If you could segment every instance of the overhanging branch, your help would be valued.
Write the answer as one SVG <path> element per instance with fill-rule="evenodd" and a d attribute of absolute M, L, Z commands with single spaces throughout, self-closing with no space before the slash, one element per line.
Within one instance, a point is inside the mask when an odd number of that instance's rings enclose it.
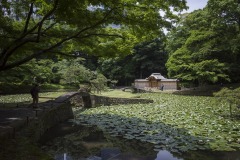
<path fill-rule="evenodd" d="M 7 64 L 8 59 L 16 50 L 24 45 L 29 42 L 39 42 L 40 37 L 41 33 L 42 26 L 44 21 L 51 16 L 56 9 L 58 4 L 59 0 L 55 0 L 54 3 L 53 8 L 44 16 L 40 22 L 39 22 L 29 30 L 27 30 L 29 22 L 30 17 L 32 13 L 31 8 L 32 6 L 33 8 L 33 3 L 31 3 L 30 9 L 26 22 L 23 34 L 9 45 L 9 46 L 4 49 L 3 50 L 0 56 L 0 68 L 5 68 L 6 62 Z M 25 39 L 27 35 L 29 35 L 34 31 L 37 29 L 38 27 L 38 32 L 37 36 L 33 38 L 29 38 Z"/>
<path fill-rule="evenodd" d="M 24 58 L 9 64 L 6 63 L 9 56 L 13 54 L 17 49 L 21 47 L 25 44 L 29 42 L 38 42 L 39 37 L 40 38 L 42 26 L 44 21 L 50 16 L 52 15 L 56 8 L 59 0 L 55 0 L 55 3 L 54 8 L 45 15 L 40 22 L 31 29 L 29 30 L 23 35 L 19 38 L 17 40 L 21 41 L 11 49 L 9 47 L 6 51 L 4 59 L 4 63 L 0 62 L 0 71 L 7 70 L 15 67 L 25 63 L 40 55 L 51 51 L 55 48 L 59 46 L 65 42 L 75 38 L 86 38 L 92 36 L 117 36 L 122 38 L 124 38 L 119 35 L 103 34 L 90 34 L 83 36 L 79 36 L 83 33 L 89 30 L 91 30 L 95 28 L 104 23 L 113 11 L 116 8 L 113 8 L 107 12 L 103 18 L 94 24 L 90 26 L 83 29 L 76 33 L 71 36 L 61 39 L 60 41 L 49 47 L 40 51 L 34 53 Z M 38 29 L 38 38 L 34 39 L 25 39 L 23 42 L 22 39 L 23 39 L 29 34 L 31 34 L 37 27 Z M 12 51 L 10 52 L 7 51 Z"/>
<path fill-rule="evenodd" d="M 32 4 L 31 2 L 30 7 L 27 18 L 24 29 L 23 34 L 27 32 L 28 27 L 31 16 L 33 12 L 33 2 Z"/>

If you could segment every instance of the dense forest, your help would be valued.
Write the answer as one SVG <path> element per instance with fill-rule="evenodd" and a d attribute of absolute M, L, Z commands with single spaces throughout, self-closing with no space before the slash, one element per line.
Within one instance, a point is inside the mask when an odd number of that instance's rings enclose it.
<path fill-rule="evenodd" d="M 131 85 L 136 78 L 145 78 L 152 73 L 160 73 L 166 77 L 179 79 L 186 82 L 198 85 L 207 84 L 232 83 L 239 82 L 240 78 L 240 30 L 240 0 L 209 0 L 207 6 L 203 9 L 188 13 L 181 14 L 180 10 L 187 9 L 185 1 L 150 1 L 138 2 L 133 0 L 127 1 L 88 1 L 80 2 L 76 0 L 40 0 L 36 1 L 24 0 L 20 3 L 16 0 L 9 1 L 2 0 L 0 6 L 1 10 L 0 21 L 0 84 L 10 83 L 21 84 L 29 84 L 33 82 L 41 83 L 78 85 L 84 82 L 101 85 Z M 159 14 L 159 10 L 165 11 L 164 15 Z"/>

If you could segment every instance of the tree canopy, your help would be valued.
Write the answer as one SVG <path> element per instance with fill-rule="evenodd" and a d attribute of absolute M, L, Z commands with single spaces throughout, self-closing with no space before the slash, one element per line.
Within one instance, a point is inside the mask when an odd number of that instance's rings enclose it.
<path fill-rule="evenodd" d="M 146 1 L 132 0 L 85 0 L 83 1 L 75 0 L 3 0 L 0 3 L 0 24 L 0 71 L 8 70 L 25 63 L 36 57 L 52 57 L 64 55 L 73 56 L 76 51 L 101 56 L 119 56 L 129 54 L 134 45 L 143 41 L 155 38 L 163 31 L 163 28 L 171 28 L 173 22 L 176 22 L 177 16 L 173 14 L 173 11 L 179 11 L 186 8 L 186 0 L 171 0 L 167 1 L 159 0 Z M 160 14 L 160 11 L 164 12 L 166 14 Z"/>
<path fill-rule="evenodd" d="M 168 37 L 167 49 L 169 53 L 169 58 L 167 63 L 167 67 L 169 76 L 197 82 L 201 84 L 206 83 L 212 83 L 230 81 L 235 82 L 240 80 L 239 74 L 236 73 L 240 71 L 240 47 L 239 43 L 240 39 L 240 21 L 239 17 L 240 13 L 240 0 L 209 0 L 207 6 L 202 10 L 195 11 L 189 14 L 183 15 L 181 21 L 175 29 L 171 31 Z"/>
<path fill-rule="evenodd" d="M 144 78 L 148 77 L 151 73 L 156 73 L 160 72 L 161 74 L 166 75 L 166 69 L 165 64 L 167 60 L 167 54 L 165 50 L 165 45 L 164 40 L 158 39 L 154 39 L 156 40 L 147 41 L 139 44 L 134 47 L 134 49 L 133 54 L 127 56 L 123 58 L 115 57 L 117 58 L 100 59 L 99 61 L 100 65 L 99 66 L 99 70 L 110 79 L 114 80 L 118 80 L 118 84 L 121 85 L 131 85 L 132 82 L 137 78 Z"/>

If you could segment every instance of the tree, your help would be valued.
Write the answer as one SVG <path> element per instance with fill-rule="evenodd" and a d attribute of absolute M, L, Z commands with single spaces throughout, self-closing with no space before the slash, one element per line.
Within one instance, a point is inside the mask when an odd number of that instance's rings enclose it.
<path fill-rule="evenodd" d="M 135 46 L 132 54 L 122 58 L 119 57 L 110 59 L 101 59 L 100 62 L 100 68 L 99 66 L 100 71 L 110 79 L 114 80 L 118 80 L 118 84 L 123 85 L 131 85 L 136 78 L 144 78 L 148 77 L 151 73 L 158 72 L 163 73 L 161 74 L 166 74 L 166 70 L 165 65 L 167 58 L 167 54 L 165 50 L 165 45 L 164 41 L 159 38 L 153 40 L 141 43 Z"/>
<path fill-rule="evenodd" d="M 54 61 L 47 59 L 32 59 L 32 60 L 25 64 L 24 64 L 20 67 L 16 67 L 12 69 L 7 72 L 0 72 L 0 82 L 10 83 L 29 84 L 36 82 L 41 83 L 48 83 L 53 82 L 57 75 L 53 72 Z"/>
<path fill-rule="evenodd" d="M 90 81 L 91 85 L 91 91 L 93 91 L 99 93 L 105 89 L 106 89 L 108 79 L 107 81 L 107 78 L 105 76 L 99 73 L 98 73 L 95 79 L 94 79 Z"/>
<path fill-rule="evenodd" d="M 135 74 L 135 78 L 145 78 L 149 76 L 152 73 L 158 72 L 162 74 L 162 75 L 166 75 L 166 69 L 165 64 L 167 60 L 167 54 L 165 50 L 165 47 L 164 36 L 161 36 L 162 38 L 155 39 L 151 41 L 144 42 L 139 44 L 134 47 L 134 54 L 130 55 L 132 56 L 132 62 L 134 67 L 135 65 L 134 71 L 133 71 Z"/>
<path fill-rule="evenodd" d="M 8 70 L 25 63 L 41 55 L 46 55 L 51 58 L 54 55 L 74 55 L 73 53 L 77 51 L 81 51 L 85 53 L 105 56 L 124 55 L 129 54 L 134 45 L 139 42 L 157 37 L 162 31 L 162 27 L 170 28 L 177 18 L 172 11 L 179 11 L 186 8 L 186 0 L 173 0 L 167 1 L 157 0 L 147 1 L 125 0 L 117 0 L 113 1 L 109 0 L 87 0 L 83 1 L 75 0 L 39 0 L 35 1 L 29 0 L 2 0 L 0 7 L 1 10 L 0 19 L 1 24 L 0 29 L 0 71 Z M 163 17 L 159 13 L 160 10 L 166 13 Z"/>
<path fill-rule="evenodd" d="M 223 31 L 227 33 L 225 33 L 215 28 L 214 23 L 218 18 L 211 15 L 210 8 L 205 8 L 205 9 L 196 11 L 189 14 L 182 19 L 182 23 L 169 35 L 169 40 L 167 44 L 167 49 L 169 52 L 169 58 L 167 63 L 168 73 L 171 76 L 185 80 L 192 81 L 197 81 L 198 84 L 213 83 L 224 81 L 229 81 L 234 78 L 228 73 L 232 73 L 232 63 L 236 65 L 236 61 L 233 55 L 233 50 L 230 49 L 231 44 L 227 40 L 228 34 L 232 34 L 232 31 L 226 29 Z M 173 41 L 174 39 L 178 39 L 178 41 Z"/>
<path fill-rule="evenodd" d="M 126 85 L 127 79 L 126 81 L 126 76 L 124 74 L 124 68 L 127 64 L 128 63 L 124 62 L 125 58 L 116 57 L 114 58 L 100 58 L 99 61 L 99 65 L 98 70 L 103 74 L 110 80 L 117 80 L 119 85 Z"/>
<path fill-rule="evenodd" d="M 209 12 L 209 15 L 214 18 L 213 19 L 211 23 L 212 29 L 217 32 L 218 38 L 218 45 L 215 50 L 216 50 L 217 55 L 218 54 L 224 55 L 224 59 L 230 64 L 229 67 L 229 71 L 228 73 L 231 78 L 232 83 L 233 82 L 239 82 L 240 78 L 239 71 L 240 73 L 240 43 L 239 45 L 240 39 L 240 0 L 209 0 L 207 7 Z"/>
<path fill-rule="evenodd" d="M 72 59 L 68 60 L 64 59 L 55 64 L 54 68 L 55 68 L 56 73 L 60 75 L 60 83 L 65 84 L 71 84 L 78 85 L 82 82 L 89 81 L 94 78 L 93 72 L 88 69 L 83 65 L 85 59 L 79 58 L 75 59 Z"/>

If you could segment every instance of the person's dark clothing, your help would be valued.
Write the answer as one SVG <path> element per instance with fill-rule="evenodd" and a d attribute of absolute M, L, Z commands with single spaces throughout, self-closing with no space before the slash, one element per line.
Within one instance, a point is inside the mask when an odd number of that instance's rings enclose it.
<path fill-rule="evenodd" d="M 163 91 L 164 85 L 162 83 L 160 90 Z"/>
<path fill-rule="evenodd" d="M 30 92 L 32 97 L 33 98 L 34 98 L 38 97 L 39 91 L 39 90 L 38 86 L 34 86 L 31 90 Z"/>
<path fill-rule="evenodd" d="M 37 107 L 38 103 L 39 95 L 39 90 L 40 92 L 38 85 L 35 85 L 30 91 L 31 95 L 33 99 L 33 107 Z"/>

